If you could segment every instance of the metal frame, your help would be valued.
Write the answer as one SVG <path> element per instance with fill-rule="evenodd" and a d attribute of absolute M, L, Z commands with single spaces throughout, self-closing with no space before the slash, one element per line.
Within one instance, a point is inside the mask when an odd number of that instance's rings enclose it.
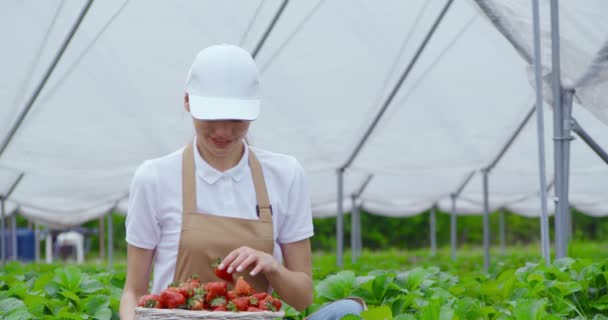
<path fill-rule="evenodd" d="M 476 172 L 476 170 L 472 170 L 467 176 L 463 182 L 459 187 L 456 192 L 450 194 L 451 202 L 451 209 L 450 213 L 451 219 L 450 227 L 451 249 L 451 259 L 455 261 L 456 260 L 457 238 L 457 218 L 455 210 L 456 210 L 456 200 L 466 186 L 471 180 Z"/>
<path fill-rule="evenodd" d="M 252 57 L 255 59 L 257 56 L 259 52 L 265 43 L 267 39 L 283 12 L 288 2 L 288 0 L 283 0 L 278 10 L 275 14 L 271 22 L 265 31 L 262 37 L 258 43 L 257 44 L 252 53 Z"/>
<path fill-rule="evenodd" d="M 337 169 L 338 180 L 337 211 L 337 228 L 336 232 L 337 238 L 337 264 L 340 269 L 343 265 L 343 207 L 342 203 L 343 199 L 343 176 L 346 169 L 348 169 L 357 156 L 389 106 L 421 55 L 442 20 L 453 2 L 453 0 L 448 0 L 434 22 L 431 28 L 418 48 L 414 56 L 391 91 L 381 108 L 355 148 L 346 162 L 341 167 Z"/>
<path fill-rule="evenodd" d="M 5 137 L 0 145 L 0 157 L 8 146 L 25 118 L 34 104 L 60 60 L 75 34 L 93 2 L 93 0 L 88 0 L 68 34 L 57 53 L 54 57 L 49 67 L 46 71 L 42 79 L 37 86 L 35 90 L 19 113 L 16 121 L 12 125 L 7 136 Z"/>
<path fill-rule="evenodd" d="M 551 260 L 550 253 L 549 225 L 547 207 L 547 192 L 546 169 L 544 134 L 543 95 L 541 52 L 540 25 L 539 8 L 539 4 L 538 0 L 533 0 L 532 4 L 533 14 L 534 55 L 536 94 L 537 129 L 538 153 L 538 157 L 541 210 L 540 224 L 541 234 L 541 250 L 545 263 L 549 264 Z"/>
<path fill-rule="evenodd" d="M 362 245 L 361 223 L 360 210 L 359 206 L 357 205 L 357 201 L 361 196 L 371 181 L 374 175 L 370 173 L 368 176 L 360 187 L 359 190 L 351 195 L 352 206 L 351 213 L 351 262 L 355 263 L 361 253 Z"/>
<path fill-rule="evenodd" d="M 571 127 L 574 132 L 597 154 L 607 165 L 608 163 L 608 154 L 580 125 L 577 120 L 573 117 L 571 117 Z"/>
<path fill-rule="evenodd" d="M 505 209 L 501 207 L 499 214 L 499 233 L 500 247 L 500 251 L 502 255 L 506 254 L 506 232 Z"/>
<path fill-rule="evenodd" d="M 484 210 L 483 219 L 483 235 L 484 257 L 484 271 L 487 272 L 489 271 L 490 261 L 490 233 L 489 210 L 489 201 L 488 197 L 489 189 L 488 183 L 489 168 L 482 169 L 483 183 L 483 206 Z"/>
<path fill-rule="evenodd" d="M 571 138 L 570 133 L 570 124 L 572 100 L 573 91 L 568 91 L 564 90 L 561 83 L 560 50 L 558 0 L 551 0 L 550 4 L 551 22 L 552 66 L 552 90 L 554 109 L 553 115 L 554 125 L 554 140 L 555 182 L 556 204 L 555 227 L 555 237 L 556 257 L 557 259 L 565 257 L 567 253 L 568 242 L 566 228 L 567 216 L 569 209 L 568 191 L 569 173 L 570 143 Z"/>

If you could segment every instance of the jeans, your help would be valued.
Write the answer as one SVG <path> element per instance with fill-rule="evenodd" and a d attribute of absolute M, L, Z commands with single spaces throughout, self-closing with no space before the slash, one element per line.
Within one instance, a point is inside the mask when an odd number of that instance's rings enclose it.
<path fill-rule="evenodd" d="M 338 320 L 348 314 L 352 314 L 359 315 L 363 310 L 363 306 L 356 302 L 351 300 L 341 300 L 329 304 L 323 307 L 311 315 L 308 319 L 311 320 Z"/>

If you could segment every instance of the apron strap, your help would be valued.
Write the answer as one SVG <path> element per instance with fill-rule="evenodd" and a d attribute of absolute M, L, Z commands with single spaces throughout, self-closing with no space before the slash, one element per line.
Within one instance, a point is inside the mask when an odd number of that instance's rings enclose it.
<path fill-rule="evenodd" d="M 184 149 L 182 161 L 182 172 L 183 212 L 197 212 L 196 199 L 196 189 L 194 155 L 193 144 L 189 143 Z M 272 210 L 261 165 L 253 151 L 249 148 L 249 165 L 251 169 L 257 204 L 256 208 L 260 221 L 272 221 Z"/>
<path fill-rule="evenodd" d="M 250 147 L 249 149 L 249 163 L 251 170 L 255 191 L 257 203 L 256 209 L 261 222 L 262 221 L 272 221 L 272 208 L 270 204 L 269 198 L 263 173 L 261 165 L 259 161 Z"/>
<path fill-rule="evenodd" d="M 185 148 L 183 153 L 182 162 L 182 174 L 183 212 L 187 212 L 191 213 L 197 211 L 196 202 L 196 191 L 194 155 L 193 148 L 193 144 L 189 143 Z"/>

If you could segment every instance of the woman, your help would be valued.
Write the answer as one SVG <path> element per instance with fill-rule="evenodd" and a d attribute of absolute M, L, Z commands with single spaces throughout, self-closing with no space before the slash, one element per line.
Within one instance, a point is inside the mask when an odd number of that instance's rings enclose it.
<path fill-rule="evenodd" d="M 295 158 L 249 147 L 244 140 L 251 122 L 256 119 L 260 111 L 258 72 L 255 63 L 247 52 L 238 47 L 229 45 L 217 45 L 202 50 L 195 59 L 188 75 L 184 100 L 185 108 L 192 116 L 196 133 L 194 141 L 178 151 L 163 157 L 144 162 L 137 170 L 131 184 L 129 207 L 126 225 L 128 246 L 127 275 L 120 307 L 121 319 L 133 319 L 137 298 L 147 293 L 152 264 L 154 264 L 154 276 L 151 293 L 159 293 L 173 281 L 183 281 L 193 274 L 198 274 L 202 281 L 217 281 L 212 265 L 219 256 L 223 258 L 219 267 L 237 276 L 242 275 L 258 291 L 275 290 L 284 301 L 299 311 L 307 307 L 313 302 L 313 284 L 311 274 L 311 252 L 309 239 L 313 234 L 310 200 L 302 168 Z M 311 319 L 338 319 L 346 313 L 359 313 L 362 307 L 350 301 L 330 305 L 314 315 Z"/>

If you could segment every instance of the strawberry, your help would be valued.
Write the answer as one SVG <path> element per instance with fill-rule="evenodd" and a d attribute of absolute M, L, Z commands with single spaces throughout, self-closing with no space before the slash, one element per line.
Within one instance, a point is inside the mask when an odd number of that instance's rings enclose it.
<path fill-rule="evenodd" d="M 226 295 L 227 291 L 227 283 L 225 282 L 210 282 L 206 284 L 204 288 L 207 293 L 205 297 L 205 301 L 209 303 L 214 299 L 218 297 L 222 297 Z"/>
<path fill-rule="evenodd" d="M 141 297 L 140 298 L 138 302 L 138 306 L 140 307 L 151 308 L 162 308 L 162 305 L 160 301 L 160 296 L 155 294 L 148 294 Z"/>
<path fill-rule="evenodd" d="M 253 294 L 253 290 L 251 286 L 246 282 L 242 276 L 240 276 L 237 280 L 234 289 L 238 296 L 247 296 Z"/>
<path fill-rule="evenodd" d="M 258 312 L 265 311 L 256 307 L 251 306 L 247 308 L 247 311 L 250 312 Z"/>
<path fill-rule="evenodd" d="M 267 294 L 266 292 L 259 292 L 261 293 L 257 293 L 253 294 L 253 298 L 254 297 L 259 301 L 260 301 L 266 298 Z"/>
<path fill-rule="evenodd" d="M 218 258 L 216 263 L 211 266 L 213 266 L 215 275 L 219 278 L 230 283 L 234 283 L 233 275 L 227 272 L 227 268 L 220 270 L 218 267 L 222 260 L 221 258 Z"/>
<path fill-rule="evenodd" d="M 231 290 L 227 292 L 226 297 L 229 300 L 233 300 L 237 298 L 238 296 L 234 290 Z"/>
<path fill-rule="evenodd" d="M 257 307 L 258 308 L 262 310 L 273 311 L 277 311 L 276 307 L 273 304 L 273 298 L 272 296 L 268 296 L 262 300 L 259 301 Z"/>
<path fill-rule="evenodd" d="M 222 306 L 224 306 L 225 307 L 227 303 L 226 299 L 223 297 L 217 297 L 210 302 L 210 306 L 216 308 Z"/>
<path fill-rule="evenodd" d="M 173 287 L 169 287 L 161 293 L 160 298 L 161 304 L 165 306 L 170 309 L 176 309 L 181 307 L 186 304 L 186 298 L 180 293 L 178 288 Z"/>
<path fill-rule="evenodd" d="M 281 309 L 282 305 L 282 304 L 281 300 L 273 297 L 272 300 L 272 304 L 273 306 L 277 311 Z"/>
<path fill-rule="evenodd" d="M 227 306 L 227 309 L 231 311 L 246 311 L 249 306 L 250 301 L 250 297 L 239 297 L 229 302 Z"/>
<path fill-rule="evenodd" d="M 188 300 L 188 309 L 191 310 L 203 310 L 204 308 L 204 301 L 203 297 L 199 296 L 194 296 Z"/>
<path fill-rule="evenodd" d="M 217 307 L 216 307 L 212 310 L 215 311 L 227 311 L 229 310 L 225 307 L 227 306 L 222 305 Z"/>

